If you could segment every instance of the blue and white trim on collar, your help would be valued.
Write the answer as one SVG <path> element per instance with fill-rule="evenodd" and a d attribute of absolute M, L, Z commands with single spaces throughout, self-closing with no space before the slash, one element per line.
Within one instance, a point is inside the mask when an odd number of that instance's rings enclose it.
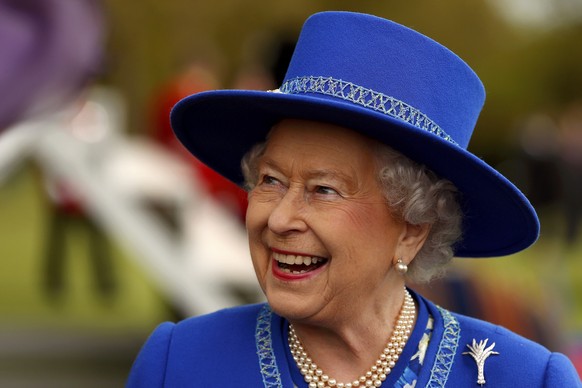
<path fill-rule="evenodd" d="M 268 304 L 264 304 L 258 314 L 255 335 L 257 353 L 259 360 L 260 369 L 264 385 L 265 388 L 278 388 L 282 387 L 281 377 L 278 369 L 272 344 L 271 331 L 271 322 L 272 312 Z"/>
<path fill-rule="evenodd" d="M 434 364 L 431 370 L 431 373 L 429 381 L 426 386 L 428 388 L 438 388 L 445 387 L 452 367 L 454 358 L 457 351 L 461 331 L 460 326 L 457 320 L 449 311 L 437 306 L 438 309 L 443 319 L 444 329 L 443 335 L 439 345 Z"/>

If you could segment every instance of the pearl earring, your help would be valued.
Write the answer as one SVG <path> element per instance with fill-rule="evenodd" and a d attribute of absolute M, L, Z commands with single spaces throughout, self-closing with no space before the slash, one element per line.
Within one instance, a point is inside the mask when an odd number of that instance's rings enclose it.
<path fill-rule="evenodd" d="M 395 266 L 396 270 L 399 274 L 403 276 L 407 273 L 408 269 L 408 268 L 407 264 L 403 263 L 402 259 L 400 258 L 399 257 Z"/>

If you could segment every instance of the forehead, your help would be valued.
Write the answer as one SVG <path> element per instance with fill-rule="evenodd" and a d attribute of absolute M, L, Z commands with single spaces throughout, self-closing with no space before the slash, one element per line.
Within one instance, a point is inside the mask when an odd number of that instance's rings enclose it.
<path fill-rule="evenodd" d="M 321 164 L 323 168 L 336 169 L 349 166 L 353 168 L 370 168 L 374 162 L 374 154 L 375 141 L 350 129 L 330 124 L 304 120 L 287 119 L 274 126 L 269 136 L 264 156 L 266 160 L 283 161 L 290 159 L 296 163 L 309 162 Z"/>

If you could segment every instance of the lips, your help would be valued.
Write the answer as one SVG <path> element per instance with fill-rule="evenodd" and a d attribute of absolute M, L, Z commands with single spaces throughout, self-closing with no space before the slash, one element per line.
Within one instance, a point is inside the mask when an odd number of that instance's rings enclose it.
<path fill-rule="evenodd" d="M 303 275 L 316 270 L 328 262 L 328 260 L 324 258 L 315 256 L 305 256 L 301 255 L 285 254 L 277 252 L 273 252 L 274 263 L 277 267 L 278 270 L 284 274 L 291 275 Z"/>

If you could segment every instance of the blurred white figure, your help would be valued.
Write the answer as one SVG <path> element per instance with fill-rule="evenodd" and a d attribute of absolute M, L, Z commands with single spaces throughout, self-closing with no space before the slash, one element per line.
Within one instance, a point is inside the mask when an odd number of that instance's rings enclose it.
<path fill-rule="evenodd" d="M 48 130 L 37 145 L 36 156 L 48 175 L 67 182 L 71 192 L 81 201 L 88 214 L 113 237 L 122 243 L 136 261 L 183 313 L 194 314 L 209 311 L 218 307 L 240 303 L 240 291 L 246 296 L 259 296 L 248 252 L 244 229 L 239 219 L 204 191 L 185 160 L 145 137 L 123 135 L 123 103 L 119 96 L 107 89 L 97 88 L 88 93 L 87 102 L 74 118 Z"/>

